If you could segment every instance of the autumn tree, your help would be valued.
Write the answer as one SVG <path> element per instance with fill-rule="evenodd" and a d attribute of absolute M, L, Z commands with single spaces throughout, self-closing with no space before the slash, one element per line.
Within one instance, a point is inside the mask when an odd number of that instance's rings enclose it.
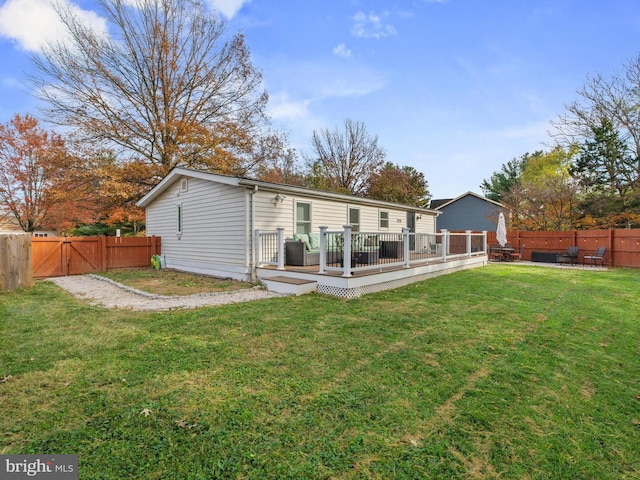
<path fill-rule="evenodd" d="M 567 230 L 576 228 L 578 219 L 578 208 L 580 189 L 570 174 L 571 163 L 576 149 L 565 149 L 557 147 L 548 152 L 538 152 L 534 155 L 527 157 L 526 165 L 508 192 L 504 193 L 501 198 L 501 202 L 509 211 L 511 215 L 511 228 L 525 230 Z"/>
<path fill-rule="evenodd" d="M 382 166 L 386 156 L 385 150 L 378 145 L 378 136 L 369 134 L 363 122 L 346 119 L 342 128 L 324 129 L 313 132 L 311 144 L 312 150 L 312 156 L 309 163 L 308 185 L 314 188 L 329 190 L 361 196 L 365 194 L 370 176 L 377 174 Z"/>
<path fill-rule="evenodd" d="M 532 158 L 537 158 L 543 155 L 543 151 L 537 151 L 532 154 L 527 152 L 519 158 L 515 158 L 505 164 L 503 164 L 499 172 L 494 172 L 489 179 L 482 180 L 481 188 L 485 196 L 494 201 L 501 202 L 502 198 L 511 191 L 518 187 L 522 173 L 526 167 L 528 161 Z"/>
<path fill-rule="evenodd" d="M 52 229 L 58 231 L 63 231 L 78 222 L 92 221 L 95 217 L 95 188 L 92 175 L 84 175 L 84 158 L 69 151 L 61 136 L 40 128 L 37 119 L 28 115 L 22 116 L 16 115 L 6 124 L 0 126 L 0 202 L 15 218 L 24 231 L 31 232 L 41 229 Z"/>
<path fill-rule="evenodd" d="M 292 185 L 301 186 L 306 186 L 304 173 L 301 167 L 298 163 L 295 150 L 290 148 L 286 148 L 281 156 L 268 163 L 262 164 L 257 171 L 257 176 L 260 180 L 268 182 Z"/>
<path fill-rule="evenodd" d="M 430 197 L 428 189 L 428 184 L 423 174 L 410 166 L 403 166 L 395 165 L 388 161 L 379 171 L 369 177 L 366 193 L 368 198 L 414 206 L 425 207 Z"/>
<path fill-rule="evenodd" d="M 177 165 L 219 172 L 244 174 L 278 153 L 271 152 L 265 112 L 267 96 L 261 89 L 262 76 L 252 63 L 242 34 L 227 34 L 226 24 L 198 0 L 96 0 L 108 25 L 110 36 L 87 28 L 69 7 L 57 4 L 57 12 L 68 34 L 68 41 L 46 45 L 42 54 L 33 58 L 38 74 L 33 78 L 38 96 L 49 105 L 44 112 L 53 123 L 76 128 L 87 142 L 107 142 L 120 159 L 137 163 L 138 182 L 148 187 Z"/>

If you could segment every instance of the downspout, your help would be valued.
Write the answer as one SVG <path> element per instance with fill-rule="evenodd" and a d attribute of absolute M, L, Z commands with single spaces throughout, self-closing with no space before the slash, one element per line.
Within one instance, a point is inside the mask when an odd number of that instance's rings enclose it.
<path fill-rule="evenodd" d="M 255 282 L 257 278 L 256 269 L 256 249 L 255 226 L 256 202 L 256 195 L 259 187 L 255 184 L 251 194 L 251 220 L 250 224 L 251 236 L 251 262 L 250 266 L 251 270 L 251 281 Z"/>

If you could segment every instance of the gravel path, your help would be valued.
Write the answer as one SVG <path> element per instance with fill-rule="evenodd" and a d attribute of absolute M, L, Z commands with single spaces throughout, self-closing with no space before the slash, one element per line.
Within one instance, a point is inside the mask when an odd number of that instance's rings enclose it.
<path fill-rule="evenodd" d="M 163 310 L 197 308 L 203 306 L 214 306 L 232 303 L 244 302 L 282 296 L 282 294 L 270 292 L 262 287 L 225 292 L 218 292 L 197 294 L 186 296 L 166 296 L 151 294 L 125 286 L 109 279 L 95 275 L 88 274 L 72 276 L 50 278 L 49 280 L 80 299 L 87 300 L 90 305 L 99 306 L 107 308 L 119 308 L 137 310 Z"/>

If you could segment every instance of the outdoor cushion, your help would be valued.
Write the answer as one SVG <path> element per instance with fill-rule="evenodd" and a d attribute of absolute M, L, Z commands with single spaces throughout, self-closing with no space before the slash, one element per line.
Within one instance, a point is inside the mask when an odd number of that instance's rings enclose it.
<path fill-rule="evenodd" d="M 319 250 L 320 246 L 320 241 L 319 234 L 317 233 L 311 233 L 307 236 L 309 237 L 310 250 Z"/>
<path fill-rule="evenodd" d="M 297 233 L 293 235 L 294 241 L 304 242 L 307 250 L 311 250 L 310 242 L 309 240 L 309 236 L 306 234 L 297 234 Z"/>

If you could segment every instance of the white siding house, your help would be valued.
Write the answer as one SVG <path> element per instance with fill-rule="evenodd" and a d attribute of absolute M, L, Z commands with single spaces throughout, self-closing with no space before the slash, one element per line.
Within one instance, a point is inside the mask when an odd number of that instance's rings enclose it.
<path fill-rule="evenodd" d="M 251 279 L 255 268 L 254 238 L 256 230 L 275 232 L 277 228 L 284 228 L 284 237 L 292 237 L 294 233 L 319 232 L 322 225 L 331 230 L 341 230 L 346 223 L 352 225 L 354 231 L 400 233 L 405 226 L 418 233 L 435 233 L 436 211 L 345 195 L 236 177 L 208 173 L 176 167 L 155 187 L 139 201 L 138 205 L 146 209 L 146 234 L 162 237 L 162 256 L 166 267 L 188 271 L 245 280 Z"/>

